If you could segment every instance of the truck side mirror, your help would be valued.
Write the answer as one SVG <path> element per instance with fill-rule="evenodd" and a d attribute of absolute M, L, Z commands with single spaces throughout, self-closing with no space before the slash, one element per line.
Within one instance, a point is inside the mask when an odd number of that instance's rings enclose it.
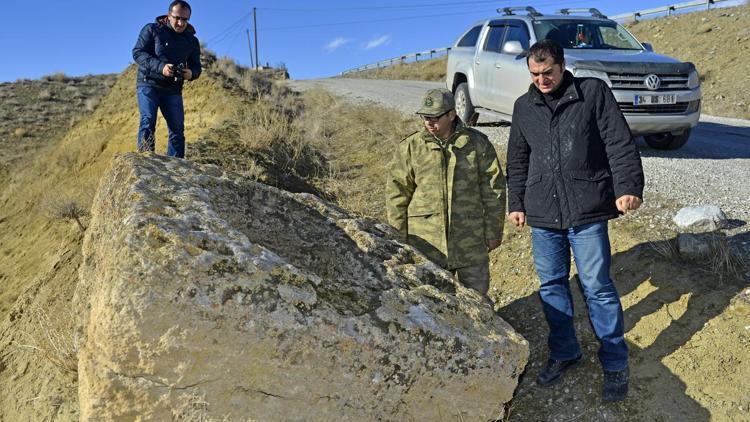
<path fill-rule="evenodd" d="M 642 44 L 646 51 L 653 52 L 653 47 L 652 45 L 653 44 L 644 42 L 640 44 Z"/>
<path fill-rule="evenodd" d="M 503 46 L 501 52 L 504 54 L 509 54 L 517 56 L 523 54 L 524 50 L 520 42 L 518 41 L 507 41 Z"/>

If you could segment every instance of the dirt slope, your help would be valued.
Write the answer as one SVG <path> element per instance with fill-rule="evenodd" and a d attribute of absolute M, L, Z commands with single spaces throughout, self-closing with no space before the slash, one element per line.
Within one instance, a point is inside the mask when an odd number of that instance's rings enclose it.
<path fill-rule="evenodd" d="M 49 211 L 58 211 L 65 201 L 86 209 L 100 177 L 115 153 L 133 150 L 139 118 L 134 94 L 135 68 L 131 67 L 121 74 L 112 88 L 93 111 L 70 127 L 70 118 L 61 114 L 45 145 L 37 146 L 31 160 L 17 159 L 9 165 L 8 176 L 0 179 L 0 299 L 0 403 L 0 420 L 74 419 L 77 414 L 76 375 L 67 369 L 75 339 L 72 330 L 74 322 L 69 306 L 75 286 L 80 258 L 81 231 L 75 222 L 51 218 Z M 233 114 L 241 99 L 224 88 L 224 82 L 209 72 L 195 82 L 188 84 L 185 95 L 187 149 L 189 154 L 191 142 Z M 166 126 L 162 120 L 157 126 L 157 152 L 165 150 Z M 27 146 L 10 142 L 8 156 L 24 156 L 28 151 Z M 33 114 L 18 116 L 21 121 L 35 119 Z"/>

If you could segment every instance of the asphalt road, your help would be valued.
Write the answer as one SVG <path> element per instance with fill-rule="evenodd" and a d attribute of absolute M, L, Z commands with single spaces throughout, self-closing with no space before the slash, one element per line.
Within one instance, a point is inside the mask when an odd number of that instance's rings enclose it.
<path fill-rule="evenodd" d="M 641 152 L 647 182 L 645 200 L 660 207 L 674 210 L 684 206 L 711 204 L 719 205 L 737 228 L 732 233 L 747 232 L 750 226 L 750 170 L 750 120 L 735 119 L 703 115 L 685 147 L 675 151 L 659 151 L 648 147 L 642 139 L 636 139 Z M 302 91 L 315 86 L 320 86 L 337 95 L 343 96 L 357 103 L 375 102 L 411 114 L 419 107 L 420 98 L 427 89 L 444 86 L 436 82 L 333 78 L 288 82 L 293 89 Z M 494 142 L 501 146 L 507 145 L 508 127 L 495 125 L 482 118 L 478 127 Z"/>

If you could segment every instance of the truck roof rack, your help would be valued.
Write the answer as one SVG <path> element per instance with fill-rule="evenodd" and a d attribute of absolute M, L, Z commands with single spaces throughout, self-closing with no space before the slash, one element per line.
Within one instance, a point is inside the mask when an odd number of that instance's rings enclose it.
<path fill-rule="evenodd" d="M 592 17 L 600 18 L 603 19 L 607 19 L 607 16 L 601 13 L 598 9 L 594 8 L 566 8 L 558 10 L 561 15 L 569 15 L 572 13 L 590 13 Z"/>
<path fill-rule="evenodd" d="M 527 11 L 529 16 L 533 17 L 542 16 L 542 14 L 536 11 L 536 9 L 530 6 L 522 6 L 518 7 L 511 7 L 497 8 L 497 12 L 507 16 L 508 15 L 514 15 L 513 11 L 518 11 L 523 10 Z"/>

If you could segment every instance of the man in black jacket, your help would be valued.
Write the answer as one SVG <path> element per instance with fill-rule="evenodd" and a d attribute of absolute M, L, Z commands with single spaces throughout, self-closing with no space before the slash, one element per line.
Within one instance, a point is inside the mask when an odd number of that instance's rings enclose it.
<path fill-rule="evenodd" d="M 154 137 L 157 117 L 157 108 L 161 110 L 169 129 L 167 155 L 184 158 L 185 147 L 184 126 L 184 112 L 182 96 L 183 82 L 197 79 L 201 73 L 200 48 L 193 26 L 188 23 L 191 15 L 190 5 L 186 1 L 176 0 L 171 2 L 167 15 L 158 16 L 155 21 L 144 26 L 133 50 L 133 58 L 138 65 L 137 86 L 137 97 L 141 117 L 137 141 L 138 151 L 154 151 L 155 147 Z"/>
<path fill-rule="evenodd" d="M 598 356 L 604 371 L 602 394 L 605 401 L 621 401 L 627 394 L 629 371 L 620 299 L 609 274 L 611 257 L 607 220 L 637 209 L 641 204 L 644 179 L 640 157 L 625 120 L 612 93 L 602 80 L 591 78 L 575 78 L 565 68 L 563 48 L 554 41 L 543 40 L 530 47 L 527 62 L 533 84 L 515 103 L 507 155 L 508 205 L 510 221 L 518 227 L 528 224 L 532 227 L 532 246 L 535 266 L 540 279 L 540 297 L 550 330 L 548 341 L 550 352 L 549 360 L 538 376 L 537 383 L 546 387 L 560 380 L 564 372 L 580 363 L 582 353 L 574 330 L 573 305 L 569 284 L 571 247 L 594 330 L 600 343 Z"/>

